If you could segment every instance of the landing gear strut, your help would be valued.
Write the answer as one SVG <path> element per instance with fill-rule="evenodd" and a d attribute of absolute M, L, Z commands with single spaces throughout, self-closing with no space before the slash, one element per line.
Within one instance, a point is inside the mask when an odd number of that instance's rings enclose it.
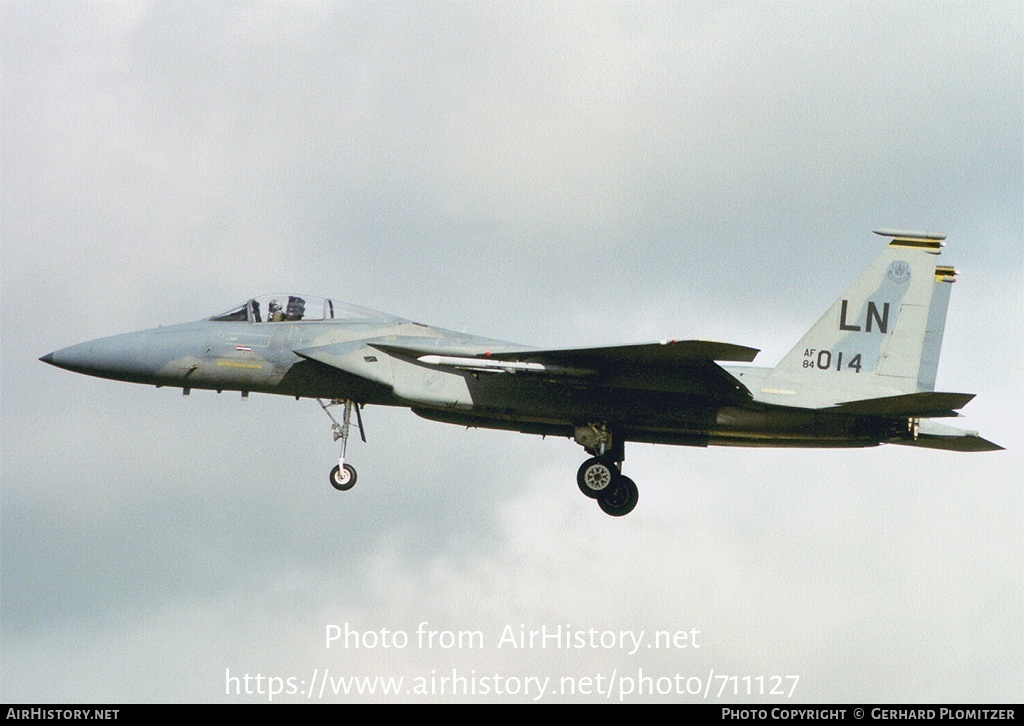
<path fill-rule="evenodd" d="M 622 440 L 613 437 L 604 424 L 588 424 L 584 426 L 577 426 L 574 433 L 575 440 L 594 456 L 581 465 L 577 473 L 577 484 L 582 493 L 589 498 L 597 500 L 602 511 L 612 516 L 624 516 L 634 509 L 638 501 L 638 490 L 634 481 L 620 472 L 624 455 L 624 446 Z"/>
<path fill-rule="evenodd" d="M 341 440 L 341 450 L 337 465 L 330 471 L 329 480 L 334 488 L 340 491 L 346 491 L 352 488 L 357 480 L 357 473 L 354 467 L 344 462 L 350 429 L 351 414 L 354 408 L 356 415 L 356 419 L 361 439 L 365 444 L 366 440 L 361 417 L 359 404 L 349 399 L 332 399 L 330 403 L 326 404 L 318 397 L 316 400 L 332 422 L 332 432 L 335 441 Z M 331 412 L 328 407 L 339 405 L 344 406 L 342 421 L 340 425 Z"/>

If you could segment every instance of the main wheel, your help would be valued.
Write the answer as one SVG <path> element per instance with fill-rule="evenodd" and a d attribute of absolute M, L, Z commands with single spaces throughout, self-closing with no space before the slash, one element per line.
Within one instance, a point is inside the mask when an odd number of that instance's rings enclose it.
<path fill-rule="evenodd" d="M 638 489 L 635 483 L 628 477 L 620 475 L 615 486 L 598 499 L 599 507 L 608 515 L 618 517 L 631 513 L 638 503 Z"/>
<path fill-rule="evenodd" d="M 351 489 L 355 484 L 357 480 L 357 474 L 355 468 L 348 464 L 344 464 L 342 468 L 335 466 L 332 470 L 329 476 L 330 483 L 336 489 L 340 491 L 346 491 Z"/>
<path fill-rule="evenodd" d="M 598 498 L 614 484 L 619 475 L 618 470 L 614 463 L 605 457 L 593 457 L 582 464 L 577 473 L 577 483 L 582 493 L 591 498 Z"/>

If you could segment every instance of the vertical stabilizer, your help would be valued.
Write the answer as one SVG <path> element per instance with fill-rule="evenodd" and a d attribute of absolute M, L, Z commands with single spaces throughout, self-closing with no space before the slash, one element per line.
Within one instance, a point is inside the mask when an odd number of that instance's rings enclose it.
<path fill-rule="evenodd" d="M 819 406 L 845 401 L 934 390 L 936 375 L 950 291 L 956 272 L 952 267 L 937 265 L 945 234 L 876 229 L 875 233 L 892 239 L 889 244 L 771 372 L 765 382 L 768 389 L 801 391 Z"/>

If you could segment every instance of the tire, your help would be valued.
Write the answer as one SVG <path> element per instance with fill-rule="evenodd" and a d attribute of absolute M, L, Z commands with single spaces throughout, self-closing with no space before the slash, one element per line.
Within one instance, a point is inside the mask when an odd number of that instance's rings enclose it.
<path fill-rule="evenodd" d="M 580 467 L 577 474 L 577 481 L 580 491 L 586 496 L 593 499 L 601 497 L 603 492 L 607 491 L 614 487 L 616 480 L 619 476 L 618 470 L 614 462 L 604 457 L 594 457 L 585 461 Z"/>
<path fill-rule="evenodd" d="M 632 512 L 638 502 L 638 489 L 635 483 L 628 477 L 620 475 L 617 484 L 603 496 L 598 498 L 599 507 L 607 514 L 616 517 L 624 516 Z"/>
<path fill-rule="evenodd" d="M 344 464 L 343 470 L 336 465 L 332 470 L 329 476 L 329 481 L 334 488 L 339 491 L 348 491 L 356 484 L 357 478 L 356 470 L 350 464 Z"/>

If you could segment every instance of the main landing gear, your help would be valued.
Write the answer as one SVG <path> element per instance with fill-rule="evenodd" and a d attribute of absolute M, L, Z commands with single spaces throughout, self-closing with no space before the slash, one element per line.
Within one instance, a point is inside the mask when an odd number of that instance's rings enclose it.
<path fill-rule="evenodd" d="M 333 399 L 328 405 L 318 398 L 316 400 L 332 422 L 332 432 L 335 441 L 341 440 L 341 450 L 337 466 L 332 469 L 329 476 L 329 481 L 334 488 L 340 491 L 347 491 L 355 485 L 357 480 L 357 472 L 352 465 L 345 463 L 345 456 L 350 429 L 351 413 L 355 411 L 357 424 L 362 442 L 366 442 L 360 411 L 360 405 L 351 400 L 345 400 Z M 339 405 L 344 407 L 343 412 L 342 423 L 339 424 L 328 408 Z"/>
<path fill-rule="evenodd" d="M 632 479 L 620 473 L 621 462 L 614 462 L 606 456 L 598 456 L 589 459 L 582 464 L 577 474 L 577 482 L 580 489 L 587 497 L 597 500 L 599 506 L 605 513 L 616 517 L 626 515 L 634 509 L 638 501 L 638 488 Z"/>
<path fill-rule="evenodd" d="M 621 465 L 624 458 L 624 446 L 622 440 L 613 440 L 612 435 L 603 424 L 590 424 L 575 428 L 575 440 L 594 456 L 581 465 L 577 474 L 577 483 L 582 493 L 589 498 L 596 499 L 601 509 L 607 514 L 618 517 L 628 514 L 635 508 L 638 502 L 638 489 L 633 480 L 621 473 Z"/>

